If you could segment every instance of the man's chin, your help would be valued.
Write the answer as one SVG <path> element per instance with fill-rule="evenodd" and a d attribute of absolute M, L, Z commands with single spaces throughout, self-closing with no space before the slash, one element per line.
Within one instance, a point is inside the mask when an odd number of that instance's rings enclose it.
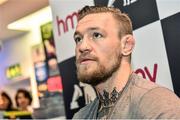
<path fill-rule="evenodd" d="M 80 65 L 78 66 L 78 70 L 80 74 L 81 75 L 85 75 L 86 76 L 87 75 L 88 76 L 93 74 L 97 69 L 97 67 L 93 65 Z"/>
<path fill-rule="evenodd" d="M 85 83 L 90 85 L 95 86 L 100 83 L 100 82 L 95 79 L 90 79 L 92 80 L 88 79 L 84 78 L 86 79 L 81 78 L 83 79 L 79 79 L 80 82 Z"/>
<path fill-rule="evenodd" d="M 81 74 L 80 72 L 78 75 L 78 80 L 81 82 L 92 85 L 93 86 L 95 86 L 103 81 L 104 80 L 100 77 L 102 76 L 98 74 L 91 71 L 92 72 L 84 73 Z"/>

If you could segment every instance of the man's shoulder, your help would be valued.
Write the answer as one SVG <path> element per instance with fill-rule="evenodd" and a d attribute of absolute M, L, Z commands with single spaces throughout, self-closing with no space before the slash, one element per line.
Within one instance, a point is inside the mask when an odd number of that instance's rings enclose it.
<path fill-rule="evenodd" d="M 131 88 L 129 92 L 130 92 L 132 99 L 133 97 L 133 102 L 135 103 L 139 103 L 141 99 L 142 99 L 146 96 L 147 96 L 151 95 L 149 94 L 152 93 L 159 92 L 157 93 L 161 94 L 161 92 L 166 92 L 164 93 L 170 92 L 171 94 L 175 94 L 169 90 L 168 89 L 157 84 L 145 79 L 140 76 L 136 74 L 133 74 L 131 78 Z M 151 94 L 152 95 L 151 98 L 153 95 L 156 96 L 153 94 Z"/>
<path fill-rule="evenodd" d="M 133 86 L 132 84 L 133 88 L 133 91 L 136 91 L 136 93 L 141 93 L 144 97 L 144 95 L 152 93 L 157 95 L 158 94 L 164 93 L 165 94 L 171 94 L 175 96 L 176 96 L 174 92 L 171 90 L 163 86 L 162 86 L 150 81 L 151 80 L 147 80 L 143 78 L 142 77 L 135 74 L 134 74 L 132 82 Z"/>
<path fill-rule="evenodd" d="M 91 115 L 92 110 L 95 110 L 97 106 L 98 107 L 97 103 L 98 105 L 99 103 L 97 97 L 96 99 L 82 108 L 76 113 L 74 114 L 73 119 L 85 119 L 86 117 Z"/>
<path fill-rule="evenodd" d="M 169 118 L 173 119 L 178 118 L 179 120 L 180 116 L 180 99 L 172 91 L 166 88 L 162 87 L 157 87 L 145 93 L 142 97 L 139 102 L 139 112 L 143 114 L 141 115 L 145 118 L 162 118 L 160 119 Z"/>
<path fill-rule="evenodd" d="M 155 83 L 150 81 L 150 80 L 145 79 L 142 77 L 134 73 L 132 76 L 132 80 L 133 78 L 132 82 L 133 86 L 139 89 L 146 91 L 159 87 L 161 87 L 159 85 Z"/>
<path fill-rule="evenodd" d="M 133 98 L 136 98 L 135 101 L 137 103 L 138 113 L 144 118 L 180 118 L 180 114 L 178 114 L 180 111 L 180 101 L 178 97 L 173 91 L 169 89 L 152 82 L 148 80 L 143 79 L 143 78 L 136 75 L 135 76 L 133 83 L 133 87 L 132 91 L 134 94 L 133 93 Z"/>

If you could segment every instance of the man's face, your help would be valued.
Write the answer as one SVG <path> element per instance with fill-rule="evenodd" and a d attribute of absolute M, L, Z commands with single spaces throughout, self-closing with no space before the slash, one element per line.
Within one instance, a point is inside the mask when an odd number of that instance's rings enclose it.
<path fill-rule="evenodd" d="M 121 56 L 121 41 L 119 38 L 118 34 L 118 30 L 119 30 L 117 22 L 114 18 L 111 13 L 98 13 L 96 14 L 91 14 L 86 16 L 78 22 L 78 23 L 75 34 L 74 33 L 74 38 L 76 42 L 76 58 L 77 76 L 80 81 L 86 83 L 93 85 L 96 85 L 104 81 L 110 77 L 113 73 L 117 71 L 120 66 L 122 54 Z"/>

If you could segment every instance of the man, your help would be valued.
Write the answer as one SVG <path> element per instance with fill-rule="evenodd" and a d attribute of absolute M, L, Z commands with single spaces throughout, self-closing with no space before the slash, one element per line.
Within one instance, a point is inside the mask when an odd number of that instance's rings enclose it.
<path fill-rule="evenodd" d="M 117 9 L 109 7 L 86 6 L 81 10 L 79 11 L 78 22 L 74 36 L 74 39 L 76 43 L 76 59 L 77 73 L 78 79 L 82 82 L 90 84 L 94 86 L 98 96 L 94 101 L 83 108 L 77 113 L 74 116 L 74 118 L 81 119 L 119 119 L 125 118 L 130 119 L 132 118 L 141 119 L 145 118 L 149 119 L 154 118 L 158 119 L 165 118 L 180 118 L 180 100 L 174 93 L 167 89 L 159 86 L 153 83 L 138 76 L 132 72 L 131 65 L 131 55 L 135 42 L 132 33 L 132 25 L 131 21 L 128 16 Z"/>

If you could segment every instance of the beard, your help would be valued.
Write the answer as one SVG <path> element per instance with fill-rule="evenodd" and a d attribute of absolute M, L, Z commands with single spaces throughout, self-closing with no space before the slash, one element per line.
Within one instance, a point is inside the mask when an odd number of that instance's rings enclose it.
<path fill-rule="evenodd" d="M 87 56 L 93 59 L 94 61 L 93 65 L 94 64 L 96 64 L 95 67 L 92 68 L 92 67 L 88 65 L 82 66 L 79 64 L 78 60 L 76 60 L 77 73 L 77 77 L 79 81 L 85 83 L 95 86 L 103 82 L 104 82 L 114 74 L 112 73 L 114 73 L 120 68 L 122 56 L 119 50 L 117 50 L 114 55 L 106 59 L 112 58 L 110 59 L 112 60 L 109 60 L 107 64 L 104 64 L 100 63 L 99 59 L 95 56 L 91 55 L 83 55 L 79 57 Z M 90 70 L 91 69 L 93 70 Z"/>

